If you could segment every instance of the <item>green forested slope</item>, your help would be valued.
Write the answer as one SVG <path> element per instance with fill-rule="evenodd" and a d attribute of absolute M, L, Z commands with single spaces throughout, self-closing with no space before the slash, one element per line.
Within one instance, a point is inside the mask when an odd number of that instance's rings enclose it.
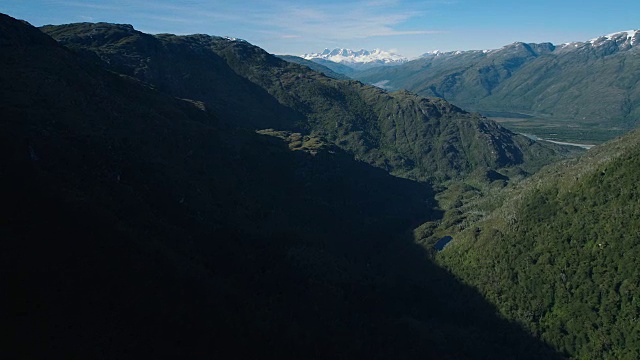
<path fill-rule="evenodd" d="M 464 231 L 453 233 L 454 241 L 436 256 L 438 261 L 467 283 L 477 287 L 489 299 L 496 304 L 507 318 L 516 320 L 528 327 L 532 333 L 575 359 L 637 359 L 640 354 L 640 241 L 640 133 L 635 131 L 623 138 L 600 146 L 579 160 L 549 167 L 526 182 L 504 201 L 504 205 Z"/>
<path fill-rule="evenodd" d="M 392 68 L 378 68 L 358 73 L 351 76 L 371 84 L 387 80 L 386 86 L 392 89 L 406 89 L 421 95 L 441 97 L 463 108 L 486 112 L 499 112 L 522 113 L 544 118 L 562 119 L 584 124 L 614 126 L 632 128 L 640 115 L 640 67 L 638 39 L 640 35 L 636 35 L 634 40 L 629 40 L 625 34 L 609 39 L 602 38 L 598 41 L 557 46 L 548 43 L 538 44 L 515 43 L 493 51 L 476 51 L 443 53 L 429 56 Z"/>

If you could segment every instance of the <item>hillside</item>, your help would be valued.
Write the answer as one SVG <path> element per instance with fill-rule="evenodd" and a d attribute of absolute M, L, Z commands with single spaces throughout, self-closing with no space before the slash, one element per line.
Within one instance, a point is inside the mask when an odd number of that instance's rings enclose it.
<path fill-rule="evenodd" d="M 260 131 L 230 126 L 251 112 L 235 112 L 210 99 L 227 96 L 215 82 L 206 103 L 178 98 L 159 89 L 179 90 L 179 82 L 153 87 L 129 76 L 103 69 L 104 63 L 65 48 L 30 25 L 0 14 L 0 173 L 3 178 L 0 232 L 3 238 L 0 267 L 6 276 L 1 286 L 9 301 L 4 325 L 10 330 L 9 345 L 2 349 L 3 358 L 188 358 L 381 359 L 444 358 L 472 359 L 561 358 L 515 325 L 496 317 L 494 309 L 475 292 L 426 260 L 426 256 L 409 235 L 410 229 L 421 222 L 439 218 L 430 185 L 400 178 L 358 160 L 321 136 L 269 129 Z M 203 75 L 238 81 L 230 88 L 255 91 L 249 82 L 222 71 Z M 264 97 L 264 105 L 250 111 L 266 114 L 280 106 Z M 249 94 L 237 94 L 240 99 L 250 99 Z"/>
<path fill-rule="evenodd" d="M 502 197 L 502 205 L 475 223 L 460 223 L 443 230 L 442 234 L 450 235 L 454 239 L 435 258 L 464 282 L 478 288 L 487 299 L 496 304 L 505 316 L 526 326 L 535 335 L 574 359 L 637 359 L 640 355 L 640 297 L 640 273 L 637 266 L 640 255 L 640 207 L 638 190 L 640 159 L 640 132 L 634 131 L 626 136 L 595 148 L 581 158 L 548 167 Z M 476 211 L 488 208 L 486 204 L 468 205 L 467 211 Z"/>
<path fill-rule="evenodd" d="M 406 92 L 389 93 L 354 81 L 335 80 L 302 66 L 281 60 L 246 42 L 211 36 L 200 35 L 184 36 L 143 34 L 126 25 L 86 24 L 46 26 L 42 30 L 63 44 L 110 69 L 136 78 L 174 96 L 200 101 L 218 112 L 230 125 L 256 129 L 271 128 L 321 136 L 361 160 L 397 175 L 418 180 L 460 178 L 479 168 L 490 168 L 507 173 L 533 173 L 542 165 L 563 157 L 575 150 L 546 143 L 535 142 L 521 135 L 517 135 L 476 114 L 470 114 L 442 100 L 425 98 Z"/>
<path fill-rule="evenodd" d="M 455 52 L 432 54 L 397 67 L 372 69 L 350 76 L 369 83 L 379 83 L 385 80 L 385 87 L 392 89 L 406 89 L 424 96 L 434 96 L 441 97 L 459 106 L 488 114 L 507 113 L 525 114 L 551 123 L 560 122 L 581 126 L 588 132 L 590 128 L 629 129 L 635 126 L 640 115 L 640 62 L 637 55 L 640 50 L 640 31 L 630 35 L 626 32 L 603 37 L 582 43 L 573 43 L 556 46 L 549 43 L 537 44 L 515 43 L 496 50 Z M 612 138 L 621 132 L 611 131 L 607 138 Z"/>
<path fill-rule="evenodd" d="M 350 78 L 346 75 L 334 71 L 328 67 L 321 64 L 317 62 L 305 59 L 301 57 L 289 55 L 278 55 L 277 57 L 283 60 L 290 62 L 295 63 L 306 66 L 315 71 L 323 74 L 329 77 L 339 80 L 349 80 Z"/>
<path fill-rule="evenodd" d="M 347 65 L 320 58 L 315 58 L 311 60 L 308 60 L 328 68 L 337 73 L 345 75 L 351 77 L 351 75 L 359 71 L 359 70 L 353 68 Z"/>

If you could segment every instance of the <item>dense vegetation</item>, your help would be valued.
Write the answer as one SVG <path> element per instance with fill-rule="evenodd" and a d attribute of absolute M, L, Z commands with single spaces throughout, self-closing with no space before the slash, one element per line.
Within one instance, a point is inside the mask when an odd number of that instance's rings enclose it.
<path fill-rule="evenodd" d="M 536 44 L 515 43 L 493 51 L 473 51 L 458 53 L 445 53 L 419 59 L 400 66 L 388 68 L 377 68 L 351 75 L 351 77 L 372 83 L 388 80 L 385 86 L 391 89 L 406 89 L 425 96 L 441 97 L 461 107 L 487 113 L 495 112 L 520 113 L 535 116 L 540 123 L 570 120 L 571 124 L 563 124 L 563 128 L 579 125 L 628 129 L 634 127 L 640 117 L 640 62 L 638 40 L 631 46 L 627 35 L 591 43 L 556 47 L 550 43 Z M 618 134 L 612 133 L 609 138 Z"/>
<path fill-rule="evenodd" d="M 455 240 L 437 255 L 437 259 L 465 282 L 477 287 L 489 299 L 498 306 L 504 315 L 527 326 L 532 333 L 573 358 L 588 359 L 637 359 L 640 355 L 640 274 L 638 266 L 640 254 L 640 206 L 638 188 L 640 181 L 640 134 L 636 131 L 625 137 L 592 150 L 579 160 L 553 166 L 538 174 L 507 195 L 503 205 L 486 215 L 481 221 L 465 226 L 461 223 L 448 229 Z"/>
<path fill-rule="evenodd" d="M 427 261 L 425 252 L 414 243 L 409 230 L 419 223 L 440 218 L 430 184 L 398 178 L 358 160 L 320 133 L 310 134 L 266 128 L 258 132 L 240 121 L 262 125 L 280 110 L 285 110 L 271 128 L 287 123 L 306 128 L 303 117 L 234 73 L 214 54 L 203 50 L 211 68 L 224 70 L 191 75 L 204 98 L 180 99 L 171 94 L 191 82 L 141 83 L 123 66 L 121 74 L 86 52 L 82 57 L 25 23 L 0 14 L 0 175 L 3 179 L 0 208 L 2 291 L 9 299 L 4 325 L 10 330 L 9 346 L 2 348 L 3 358 L 156 358 L 160 357 L 215 358 L 354 359 L 475 358 L 559 358 L 554 352 L 514 324 L 500 319 L 476 291 L 455 281 L 449 274 Z M 415 111 L 450 112 L 461 118 L 438 117 L 443 122 L 470 123 L 466 135 L 472 138 L 474 126 L 496 126 L 439 101 L 430 101 L 407 94 L 389 95 L 367 87 L 368 95 L 383 97 L 403 111 L 400 100 L 408 105 L 423 103 Z M 359 95 L 360 83 L 332 82 L 307 89 L 335 89 L 335 96 Z M 148 59 L 114 48 L 112 52 L 128 59 Z M 247 45 L 228 43 L 229 52 L 253 49 Z M 147 66 L 148 73 L 169 76 L 178 74 Z M 176 45 L 195 41 L 198 37 L 176 38 Z M 242 109 L 231 109 L 233 101 L 247 100 Z M 308 83 L 325 78 L 309 71 Z M 224 88 L 249 91 L 232 96 Z M 268 56 L 278 72 L 283 63 Z M 217 77 L 221 83 L 197 82 Z M 250 114 L 268 116 L 251 120 Z"/>

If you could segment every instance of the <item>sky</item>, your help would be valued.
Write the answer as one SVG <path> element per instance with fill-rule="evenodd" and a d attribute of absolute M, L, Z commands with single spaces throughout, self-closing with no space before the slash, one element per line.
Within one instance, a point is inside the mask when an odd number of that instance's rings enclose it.
<path fill-rule="evenodd" d="M 149 33 L 193 34 L 197 33 L 240 38 L 261 47 L 270 53 L 298 55 L 321 51 L 325 48 L 381 49 L 412 57 L 431 51 L 495 49 L 514 42 L 551 42 L 555 44 L 586 40 L 618 31 L 640 29 L 640 1 L 544 0 L 420 0 L 324 0 L 320 1 L 246 0 L 1 0 L 0 12 L 29 22 L 35 26 L 81 22 L 103 22 L 132 24 L 138 30 Z"/>

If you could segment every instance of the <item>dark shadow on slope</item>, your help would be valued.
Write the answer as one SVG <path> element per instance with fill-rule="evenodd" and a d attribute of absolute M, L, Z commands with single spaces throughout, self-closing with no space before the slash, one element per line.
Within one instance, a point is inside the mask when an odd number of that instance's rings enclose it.
<path fill-rule="evenodd" d="M 365 164 L 330 146 L 318 148 L 317 153 L 293 151 L 281 140 L 249 132 L 217 129 L 210 115 L 190 105 L 78 62 L 73 54 L 38 34 L 37 30 L 0 15 L 0 174 L 4 181 L 0 211 L 1 256 L 2 292 L 9 295 L 7 325 L 13 332 L 7 358 L 156 358 L 161 357 L 206 358 L 412 359 L 555 358 L 553 352 L 514 325 L 498 319 L 493 308 L 476 293 L 427 260 L 425 251 L 414 243 L 409 229 L 422 221 L 439 218 L 430 186 L 395 177 Z"/>
<path fill-rule="evenodd" d="M 407 213 L 423 221 L 429 206 L 415 202 L 408 196 L 425 191 L 423 185 L 391 177 L 378 170 L 351 162 L 349 172 L 332 174 L 311 185 L 301 183 L 302 178 L 288 172 L 292 164 L 308 164 L 307 174 L 324 171 L 330 163 L 281 147 L 279 157 L 260 168 L 264 147 L 242 150 L 238 159 L 249 168 L 225 168 L 235 181 L 243 182 L 240 172 L 253 177 L 250 185 L 232 189 L 216 181 L 213 185 L 221 191 L 206 200 L 225 204 L 218 209 L 232 216 L 215 215 L 210 204 L 181 206 L 182 198 L 170 198 L 168 193 L 190 189 L 176 184 L 164 188 L 160 183 L 192 179 L 161 166 L 148 169 L 143 178 L 121 178 L 121 185 L 106 185 L 90 177 L 82 177 L 80 185 L 63 178 L 65 174 L 49 174 L 29 160 L 7 166 L 12 181 L 3 196 L 6 243 L 3 273 L 10 274 L 7 293 L 11 295 L 16 327 L 14 344 L 24 344 L 19 353 L 38 357 L 45 354 L 98 358 L 158 357 L 171 356 L 204 357 L 232 354 L 234 358 L 337 358 L 400 359 L 423 358 L 553 358 L 552 353 L 517 327 L 496 318 L 495 311 L 476 292 L 456 282 L 449 274 L 429 263 L 423 249 L 413 243 L 411 236 L 396 236 L 411 225 L 402 218 L 389 222 L 393 207 L 403 203 L 416 206 Z M 306 193 L 312 188 L 341 191 L 373 181 L 370 190 L 338 195 Z M 389 188 L 397 199 L 389 199 L 380 191 Z M 29 156 L 27 147 L 17 147 L 23 158 Z M 224 170 L 215 168 L 212 173 L 219 174 Z"/>

